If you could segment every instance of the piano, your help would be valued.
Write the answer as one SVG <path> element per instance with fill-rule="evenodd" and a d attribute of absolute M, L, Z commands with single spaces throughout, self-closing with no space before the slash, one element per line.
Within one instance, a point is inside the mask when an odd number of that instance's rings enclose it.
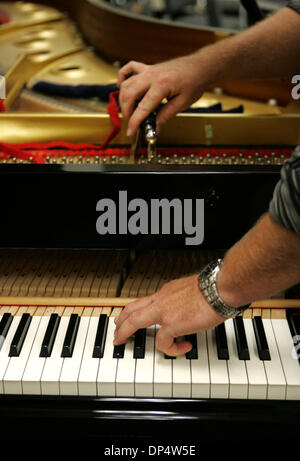
<path fill-rule="evenodd" d="M 65 113 L 23 113 L 13 109 L 22 92 L 11 70 L 9 77 L 7 112 L 1 114 L 0 181 L 1 202 L 0 299 L 0 394 L 1 435 L 4 439 L 93 440 L 106 444 L 146 447 L 150 440 L 162 444 L 190 444 L 218 440 L 263 440 L 287 440 L 297 440 L 300 409 L 300 371 L 298 351 L 300 308 L 299 291 L 296 287 L 271 299 L 255 302 L 243 315 L 212 330 L 189 336 L 193 349 L 188 355 L 176 358 L 166 357 L 154 348 L 157 325 L 139 332 L 122 347 L 113 347 L 114 319 L 130 300 L 153 293 L 167 281 L 200 270 L 210 260 L 221 255 L 250 228 L 267 208 L 283 162 L 299 142 L 300 115 L 294 112 L 270 113 L 270 106 L 264 105 L 264 114 L 180 114 L 168 123 L 160 135 L 155 158 L 148 158 L 144 141 L 127 140 L 125 122 L 109 146 L 100 147 L 113 126 L 106 113 L 69 113 L 64 105 Z M 169 232 L 99 234 L 96 225 L 99 214 L 97 204 L 101 199 L 117 203 L 120 191 L 126 191 L 128 200 L 139 199 L 151 207 L 151 200 L 187 200 L 204 199 L 204 239 L 201 245 L 186 245 L 186 235 L 176 232 L 172 213 Z M 26 78 L 34 78 L 29 70 Z"/>

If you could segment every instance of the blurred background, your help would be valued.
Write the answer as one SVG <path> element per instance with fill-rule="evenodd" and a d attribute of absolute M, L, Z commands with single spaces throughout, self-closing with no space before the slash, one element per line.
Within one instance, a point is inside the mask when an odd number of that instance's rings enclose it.
<path fill-rule="evenodd" d="M 177 22 L 181 22 L 193 25 L 218 27 L 227 29 L 238 30 L 242 30 L 258 20 L 260 16 L 265 17 L 286 5 L 286 0 L 184 0 L 106 0 L 108 3 L 133 12 L 156 18 L 170 20 Z"/>

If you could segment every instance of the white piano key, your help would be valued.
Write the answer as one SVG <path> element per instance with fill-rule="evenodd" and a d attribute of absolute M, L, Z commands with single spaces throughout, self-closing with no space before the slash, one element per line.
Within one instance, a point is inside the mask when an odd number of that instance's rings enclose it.
<path fill-rule="evenodd" d="M 60 395 L 78 395 L 78 379 L 82 357 L 89 323 L 90 317 L 81 317 L 73 351 L 72 357 L 68 357 L 64 358 L 63 366 L 62 367 L 59 382 L 60 391 Z"/>
<path fill-rule="evenodd" d="M 43 339 L 51 316 L 45 316 L 41 317 L 39 326 L 33 345 L 22 379 L 23 394 L 41 394 L 41 387 L 40 382 L 43 370 L 45 364 L 46 358 L 40 357 L 40 353 Z"/>
<path fill-rule="evenodd" d="M 249 386 L 248 399 L 266 399 L 267 393 L 267 382 L 263 360 L 262 362 L 259 357 L 253 328 L 252 319 L 244 319 L 245 332 L 246 334 L 248 345 L 250 360 L 245 361 L 247 371 Z"/>
<path fill-rule="evenodd" d="M 155 327 L 153 326 L 146 329 L 146 334 L 145 351 L 145 355 L 144 359 L 136 359 L 135 389 L 135 397 L 153 397 L 154 365 L 154 358 L 155 336 Z"/>
<path fill-rule="evenodd" d="M 225 323 L 225 327 L 227 339 L 229 355 L 229 360 L 227 361 L 229 380 L 229 398 L 234 399 L 248 399 L 248 381 L 245 364 L 245 360 L 240 360 L 238 356 L 238 352 L 236 343 L 236 339 L 233 321 L 232 319 L 228 319 Z"/>
<path fill-rule="evenodd" d="M 206 331 L 202 331 L 197 334 L 197 338 L 198 360 L 191 360 L 191 368 L 192 390 L 192 398 L 209 398 L 210 394 L 210 377 L 208 355 L 207 344 Z"/>
<path fill-rule="evenodd" d="M 190 365 L 191 360 L 187 359 L 185 355 L 181 355 L 172 361 L 173 370 L 172 381 L 172 392 L 173 398 L 191 398 L 191 363 Z"/>
<path fill-rule="evenodd" d="M 286 382 L 280 359 L 274 334 L 272 326 L 272 323 L 270 319 L 262 319 L 263 324 L 270 353 L 271 361 L 264 361 L 265 370 L 267 379 L 267 399 L 273 399 L 284 400 L 286 393 Z"/>
<path fill-rule="evenodd" d="M 300 400 L 300 367 L 299 363 L 297 359 L 293 354 L 294 346 L 292 338 L 288 324 L 286 319 L 271 319 L 274 334 L 278 348 L 280 357 L 284 372 L 287 385 L 286 392 L 286 400 Z"/>
<path fill-rule="evenodd" d="M 93 352 L 99 319 L 99 317 L 91 317 L 90 320 L 84 351 L 78 379 L 78 387 L 79 395 L 86 395 L 97 396 L 97 388 L 96 384 L 99 365 L 101 359 L 97 358 L 93 358 Z"/>
<path fill-rule="evenodd" d="M 41 390 L 42 394 L 47 395 L 59 395 L 59 379 L 64 359 L 61 357 L 61 353 L 68 325 L 70 318 L 69 316 L 62 316 L 60 322 L 57 333 L 51 356 L 47 358 L 45 364 L 42 375 L 41 380 Z"/>
<path fill-rule="evenodd" d="M 162 352 L 155 349 L 154 358 L 154 397 L 167 397 L 172 398 L 172 365 L 173 359 L 166 359 Z M 160 327 L 156 324 L 156 334 Z"/>
<path fill-rule="evenodd" d="M 118 360 L 118 364 L 116 378 L 116 396 L 121 397 L 134 397 L 134 389 L 135 373 L 136 359 L 133 358 L 134 337 L 130 337 L 127 341 L 125 346 L 124 357 L 119 359 Z"/>
<path fill-rule="evenodd" d="M 109 320 L 107 332 L 106 344 L 103 358 L 100 360 L 97 378 L 97 392 L 98 396 L 116 396 L 116 385 L 115 385 L 118 362 L 119 359 L 113 358 L 113 352 L 114 346 L 113 346 L 115 326 L 114 322 L 114 318 L 110 317 Z"/>
<path fill-rule="evenodd" d="M 26 365 L 36 334 L 40 322 L 41 316 L 33 316 L 22 347 L 20 355 L 17 357 L 11 357 L 10 361 L 7 368 L 3 381 L 4 391 L 5 394 L 22 394 L 22 378 Z"/>
<path fill-rule="evenodd" d="M 227 365 L 227 360 L 220 360 L 218 359 L 216 342 L 214 329 L 207 331 L 207 341 L 209 358 L 209 362 L 211 382 L 211 398 L 228 398 L 229 394 L 229 381 Z"/>
<path fill-rule="evenodd" d="M 4 393 L 3 380 L 6 370 L 10 361 L 9 353 L 10 349 L 10 345 L 14 336 L 20 321 L 21 317 L 22 316 L 14 316 L 13 320 L 10 327 L 7 335 L 2 346 L 0 353 L 0 393 L 2 394 Z"/>

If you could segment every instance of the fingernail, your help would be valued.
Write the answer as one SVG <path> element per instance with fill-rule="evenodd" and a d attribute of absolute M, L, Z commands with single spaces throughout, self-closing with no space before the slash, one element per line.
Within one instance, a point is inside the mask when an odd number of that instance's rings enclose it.
<path fill-rule="evenodd" d="M 128 127 L 126 134 L 128 137 L 132 136 L 132 130 L 129 128 Z"/>

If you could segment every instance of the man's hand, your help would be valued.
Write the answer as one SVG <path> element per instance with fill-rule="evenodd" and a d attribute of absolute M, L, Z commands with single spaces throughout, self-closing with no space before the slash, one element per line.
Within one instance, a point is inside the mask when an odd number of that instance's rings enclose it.
<path fill-rule="evenodd" d="M 200 98 L 205 88 L 208 72 L 205 73 L 199 69 L 199 61 L 197 55 L 191 55 L 154 65 L 147 65 L 133 61 L 130 62 L 120 69 L 118 77 L 118 83 L 120 90 L 119 101 L 123 116 L 129 120 L 127 134 L 130 136 L 134 134 L 141 123 L 150 113 L 154 111 L 166 97 L 167 101 L 159 111 L 157 117 L 157 129 L 170 118 L 179 112 L 187 108 L 195 101 Z M 137 106 L 136 101 L 140 101 Z"/>
<path fill-rule="evenodd" d="M 191 343 L 186 341 L 175 343 L 174 339 L 181 336 L 212 328 L 223 322 L 226 319 L 217 314 L 211 306 L 206 301 L 198 285 L 198 275 L 191 276 L 172 281 L 166 284 L 157 292 L 151 296 L 142 298 L 127 305 L 123 310 L 119 317 L 115 320 L 116 326 L 115 345 L 124 343 L 137 330 L 141 328 L 146 328 L 154 324 L 159 324 L 161 327 L 156 336 L 156 348 L 168 355 L 173 356 L 177 356 L 185 353 L 191 350 Z"/>
<path fill-rule="evenodd" d="M 157 128 L 177 113 L 187 108 L 200 97 L 210 84 L 220 81 L 247 79 L 270 78 L 289 78 L 299 71 L 300 48 L 298 44 L 300 40 L 300 15 L 289 8 L 283 8 L 278 12 L 245 31 L 224 40 L 219 40 L 214 44 L 204 47 L 192 54 L 162 63 L 149 66 L 138 62 L 132 61 L 120 69 L 118 79 L 120 90 L 119 100 L 123 115 L 128 120 L 128 136 L 133 135 L 141 123 L 149 114 L 155 110 L 164 99 L 168 101 L 159 111 L 157 118 Z"/>

